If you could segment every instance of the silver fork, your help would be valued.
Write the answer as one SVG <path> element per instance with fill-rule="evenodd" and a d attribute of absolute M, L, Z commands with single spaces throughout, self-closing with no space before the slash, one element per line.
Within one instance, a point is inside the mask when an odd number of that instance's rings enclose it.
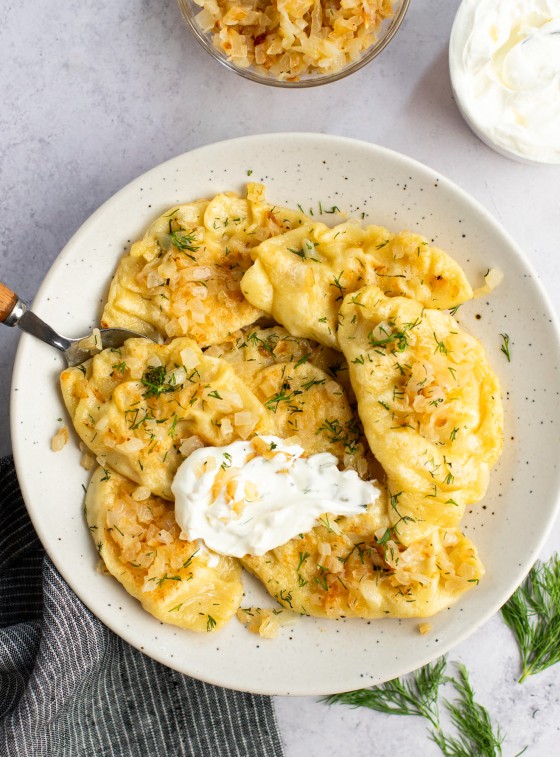
<path fill-rule="evenodd" d="M 17 326 L 25 332 L 56 348 L 64 354 L 69 367 L 77 366 L 92 356 L 91 350 L 87 349 L 88 345 L 83 343 L 90 335 L 79 338 L 67 338 L 58 333 L 31 311 L 23 301 L 6 285 L 0 282 L 0 322 L 7 326 Z M 143 335 L 130 330 L 118 328 L 99 329 L 102 349 L 109 348 L 118 349 L 128 338 L 148 338 Z"/>

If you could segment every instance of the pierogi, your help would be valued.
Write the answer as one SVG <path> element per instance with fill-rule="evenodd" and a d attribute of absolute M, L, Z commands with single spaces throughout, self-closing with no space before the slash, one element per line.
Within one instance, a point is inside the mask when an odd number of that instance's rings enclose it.
<path fill-rule="evenodd" d="M 102 315 L 102 325 L 128 328 L 157 340 L 187 335 L 201 346 L 208 346 L 224 340 L 233 332 L 256 321 L 263 313 L 242 296 L 239 285 L 242 275 L 251 264 L 250 249 L 265 239 L 296 227 L 308 219 L 302 212 L 272 206 L 266 202 L 263 185 L 252 183 L 247 185 L 247 198 L 242 198 L 234 193 L 223 193 L 209 200 L 200 200 L 171 208 L 152 223 L 142 240 L 135 242 L 126 256 L 120 261 L 110 288 L 108 300 Z"/>
<path fill-rule="evenodd" d="M 330 228 L 322 223 L 304 223 L 296 229 L 268 240 L 251 250 L 254 263 L 241 279 L 241 289 L 247 300 L 285 326 L 292 335 L 313 339 L 329 347 L 339 348 L 337 337 L 338 313 L 343 297 L 369 284 L 376 284 L 388 295 L 405 295 L 431 308 L 452 308 L 472 298 L 473 292 L 461 267 L 445 252 L 430 245 L 425 237 L 407 232 L 393 234 L 383 227 L 369 226 L 364 229 L 356 222 L 349 222 Z"/>
<path fill-rule="evenodd" d="M 382 492 L 382 497 L 363 514 L 349 517 L 322 516 L 320 525 L 260 557 L 248 555 L 242 559 L 243 565 L 263 583 L 267 590 L 280 604 L 298 613 L 327 618 L 356 617 L 366 618 L 430 616 L 453 603 L 462 593 L 478 583 L 484 572 L 475 547 L 457 528 L 433 530 L 429 535 L 404 547 L 396 538 L 388 517 L 386 492 Z"/>
<path fill-rule="evenodd" d="M 96 454 L 103 466 L 108 466 L 149 489 L 153 494 L 172 500 L 171 481 L 184 456 L 184 442 L 195 437 L 200 446 L 222 446 L 238 439 L 245 439 L 257 433 L 275 433 L 274 418 L 235 373 L 230 364 L 221 359 L 205 356 L 195 343 L 186 338 L 178 338 L 165 345 L 159 345 L 144 339 L 128 339 L 120 350 L 104 350 L 79 368 L 67 368 L 61 375 L 62 393 L 75 428 L 85 445 Z"/>
<path fill-rule="evenodd" d="M 358 399 L 358 409 L 371 450 L 385 470 L 390 497 L 389 516 L 399 540 L 406 545 L 430 533 L 434 528 L 457 526 L 467 505 L 476 502 L 484 496 L 488 485 L 490 470 L 500 456 L 503 440 L 503 415 L 499 384 L 479 341 L 462 330 L 451 315 L 424 307 L 417 301 L 402 297 L 387 297 L 378 287 L 370 286 L 346 297 L 340 310 L 338 336 L 350 369 L 351 380 Z"/>
<path fill-rule="evenodd" d="M 113 470 L 99 467 L 94 473 L 86 495 L 86 519 L 99 554 L 106 568 L 145 609 L 161 621 L 199 632 L 218 630 L 233 616 L 239 607 L 243 592 L 240 563 L 232 558 L 212 555 L 197 543 L 179 539 L 180 530 L 175 520 L 173 504 L 154 495 Z"/>
<path fill-rule="evenodd" d="M 274 416 L 277 432 L 281 437 L 290 437 L 302 445 L 308 454 L 327 451 L 335 455 L 346 468 L 353 468 L 364 477 L 369 472 L 374 478 L 378 473 L 364 436 L 362 425 L 355 408 L 355 400 L 348 376 L 348 367 L 342 355 L 311 340 L 293 337 L 281 326 L 264 329 L 248 329 L 233 342 L 222 344 L 208 349 L 205 354 L 219 355 L 233 366 L 234 370 Z"/>
<path fill-rule="evenodd" d="M 354 399 L 348 371 L 348 366 L 342 354 L 337 350 L 325 346 L 313 340 L 293 336 L 283 326 L 277 325 L 266 327 L 255 325 L 241 330 L 231 335 L 230 339 L 207 349 L 206 354 L 218 357 L 222 357 L 232 363 L 238 375 L 250 385 L 256 372 L 265 367 L 282 362 L 310 363 L 321 369 L 331 378 L 341 384 L 350 398 Z"/>

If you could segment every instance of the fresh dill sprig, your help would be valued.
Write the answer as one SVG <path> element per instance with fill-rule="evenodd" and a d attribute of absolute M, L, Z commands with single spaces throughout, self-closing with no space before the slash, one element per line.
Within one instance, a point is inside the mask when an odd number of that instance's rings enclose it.
<path fill-rule="evenodd" d="M 452 722 L 457 730 L 457 737 L 448 736 L 444 734 L 439 726 L 431 733 L 431 737 L 441 750 L 445 757 L 471 757 L 475 755 L 479 757 L 501 757 L 503 737 L 498 726 L 495 730 L 487 710 L 474 700 L 474 692 L 470 684 L 467 671 L 464 665 L 457 664 L 458 678 L 446 678 L 452 683 L 459 696 L 452 702 L 444 700 L 445 705 L 450 714 Z"/>
<path fill-rule="evenodd" d="M 516 638 L 520 651 L 522 666 L 522 672 L 519 682 L 523 682 L 528 676 L 541 672 L 556 663 L 560 662 L 560 558 L 556 553 L 545 563 L 537 561 L 530 571 L 526 579 L 502 608 L 502 616 Z"/>
<path fill-rule="evenodd" d="M 446 679 L 445 673 L 446 659 L 442 657 L 414 672 L 411 678 L 402 680 L 397 678 L 377 686 L 328 696 L 323 701 L 329 704 L 344 704 L 356 707 L 363 706 L 387 714 L 395 714 L 426 717 L 436 729 L 439 729 L 439 714 L 437 700 L 439 687 Z"/>
<path fill-rule="evenodd" d="M 357 707 L 362 706 L 387 714 L 395 714 L 424 717 L 432 724 L 430 736 L 446 757 L 501 757 L 503 736 L 498 727 L 494 728 L 488 711 L 474 700 L 474 692 L 470 684 L 466 668 L 462 664 L 457 665 L 458 678 L 446 675 L 446 658 L 442 657 L 416 671 L 406 679 L 394 679 L 381 685 L 326 697 L 323 701 L 332 704 L 338 703 Z M 441 686 L 448 683 L 454 686 L 458 696 L 454 701 L 442 700 L 457 731 L 455 736 L 446 735 L 442 729 L 439 712 L 439 691 Z"/>

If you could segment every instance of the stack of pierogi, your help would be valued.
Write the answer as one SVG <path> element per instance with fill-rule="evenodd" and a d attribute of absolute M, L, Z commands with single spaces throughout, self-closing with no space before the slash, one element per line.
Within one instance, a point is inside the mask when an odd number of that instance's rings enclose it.
<path fill-rule="evenodd" d="M 82 366 L 65 370 L 61 378 L 63 395 L 77 433 L 98 463 L 86 496 L 87 522 L 105 567 L 151 613 L 163 621 L 196 631 L 216 631 L 238 612 L 242 599 L 242 566 L 256 576 L 275 600 L 296 614 L 333 618 L 427 617 L 443 609 L 480 581 L 484 571 L 474 545 L 458 528 L 466 507 L 482 499 L 502 446 L 503 420 L 499 385 L 479 341 L 461 329 L 451 313 L 474 294 L 459 264 L 420 235 L 347 221 L 332 228 L 301 212 L 268 204 L 262 184 L 248 184 L 246 198 L 232 192 L 174 207 L 157 219 L 118 264 L 103 314 L 103 325 L 131 328 L 151 339 L 129 339 L 120 350 L 103 350 Z M 171 485 L 178 467 L 194 450 L 272 434 L 302 445 L 307 455 L 330 451 L 343 469 L 354 469 L 362 479 L 376 480 L 381 496 L 359 515 L 340 517 L 326 512 L 313 529 L 260 556 L 248 555 L 240 559 L 213 553 L 198 541 L 187 541 L 176 523 Z"/>

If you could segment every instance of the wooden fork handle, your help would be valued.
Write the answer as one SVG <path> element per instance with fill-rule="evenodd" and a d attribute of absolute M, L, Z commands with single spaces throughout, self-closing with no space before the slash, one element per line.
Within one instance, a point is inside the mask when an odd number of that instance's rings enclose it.
<path fill-rule="evenodd" d="M 18 301 L 18 296 L 4 284 L 0 281 L 0 323 L 3 323 L 8 317 Z"/>

